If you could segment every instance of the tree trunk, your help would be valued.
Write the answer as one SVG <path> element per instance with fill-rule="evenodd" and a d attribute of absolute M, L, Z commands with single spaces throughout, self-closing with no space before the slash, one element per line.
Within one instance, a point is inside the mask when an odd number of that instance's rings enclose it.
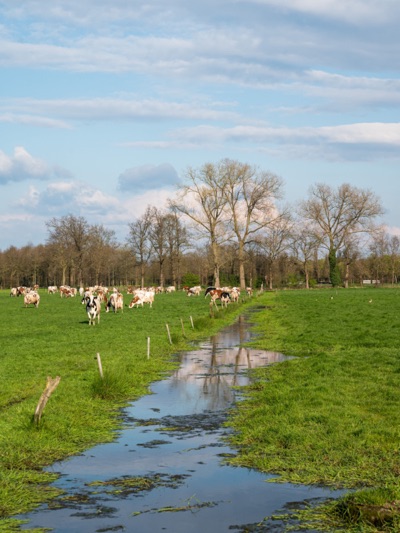
<path fill-rule="evenodd" d="M 244 291 L 246 287 L 245 274 L 245 269 L 244 262 L 245 264 L 244 249 L 243 244 L 241 241 L 239 244 L 238 256 L 239 268 L 240 289 Z"/>
<path fill-rule="evenodd" d="M 336 251 L 336 250 L 332 245 L 329 251 L 328 261 L 329 259 L 330 280 L 333 287 L 339 286 L 341 283 L 341 278 L 339 269 L 337 264 Z"/>

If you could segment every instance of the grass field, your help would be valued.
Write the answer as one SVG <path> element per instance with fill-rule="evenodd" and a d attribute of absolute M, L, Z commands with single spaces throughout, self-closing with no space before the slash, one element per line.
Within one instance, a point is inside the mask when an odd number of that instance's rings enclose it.
<path fill-rule="evenodd" d="M 342 500 L 313 515 L 320 528 L 329 531 L 400 531 L 400 289 L 365 289 L 293 291 L 281 291 L 264 295 L 268 307 L 255 317 L 258 331 L 257 346 L 298 357 L 275 366 L 254 371 L 255 383 L 246 390 L 246 398 L 232 415 L 230 423 L 236 430 L 233 442 L 240 452 L 233 463 L 277 474 L 279 480 L 297 483 L 316 484 L 357 489 Z"/>
<path fill-rule="evenodd" d="M 232 320 L 247 303 L 233 304 L 226 310 L 215 313 L 215 319 L 209 316 L 209 299 L 205 300 L 203 296 L 188 298 L 184 292 L 157 295 L 152 308 L 124 308 L 124 312 L 106 314 L 103 307 L 99 324 L 89 326 L 85 309 L 79 298 L 61 298 L 42 289 L 39 307 L 24 307 L 23 297 L 9 297 L 9 291 L 0 291 L 0 412 L 0 531 L 14 531 L 18 525 L 11 516 L 28 510 L 55 495 L 48 483 L 53 479 L 53 474 L 43 472 L 43 467 L 98 443 L 112 440 L 120 425 L 119 408 L 128 401 L 146 393 L 151 382 L 161 378 L 175 366 L 173 354 L 187 347 L 190 340 L 213 333 Z M 46 384 L 47 376 L 62 377 L 58 387 L 48 401 L 39 425 L 33 422 L 34 411 Z M 101 380 L 96 356 L 100 354 L 104 375 Z M 170 329 L 172 346 L 169 341 L 166 324 Z M 132 298 L 124 295 L 125 305 Z M 148 358 L 148 339 L 150 339 L 150 353 Z"/>
<path fill-rule="evenodd" d="M 255 382 L 246 390 L 245 399 L 232 414 L 229 423 L 235 430 L 232 441 L 239 451 L 232 463 L 274 473 L 280 481 L 351 488 L 347 497 L 316 510 L 301 511 L 300 515 L 304 528 L 315 531 L 400 532 L 400 289 L 362 288 L 352 289 L 268 292 L 253 301 L 266 307 L 253 317 L 258 331 L 256 346 L 297 357 L 278 365 L 254 371 Z M 7 290 L 0 294 L 0 410 L 0 532 L 16 531 L 19 525 L 10 517 L 54 496 L 49 486 L 53 474 L 43 473 L 43 467 L 98 443 L 112 440 L 120 425 L 119 408 L 129 400 L 147 393 L 149 384 L 171 371 L 175 364 L 173 354 L 187 347 L 189 340 L 211 334 L 233 319 L 240 309 L 235 305 L 209 318 L 209 299 L 187 297 L 184 293 L 157 295 L 153 308 L 125 309 L 123 314 L 102 313 L 100 325 L 90 326 L 80 299 L 65 299 L 41 292 L 40 308 L 25 308 L 21 298 L 10 298 Z M 39 427 L 33 423 L 33 413 L 49 376 L 61 376 L 60 384 L 48 403 Z M 101 355 L 105 379 L 99 378 L 96 353 Z M 168 340 L 166 322 L 170 328 L 173 345 Z M 150 355 L 147 359 L 147 337 L 150 341 Z M 190 316 L 196 329 L 191 328 Z"/>

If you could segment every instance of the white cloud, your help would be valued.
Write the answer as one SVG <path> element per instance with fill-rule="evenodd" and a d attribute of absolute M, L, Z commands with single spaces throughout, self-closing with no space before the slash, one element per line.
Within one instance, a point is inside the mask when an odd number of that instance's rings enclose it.
<path fill-rule="evenodd" d="M 10 182 L 21 182 L 29 179 L 44 180 L 49 180 L 52 176 L 66 173 L 61 169 L 50 166 L 40 159 L 33 156 L 23 147 L 17 145 L 12 156 L 7 156 L 4 152 L 0 150 L 0 185 Z"/>

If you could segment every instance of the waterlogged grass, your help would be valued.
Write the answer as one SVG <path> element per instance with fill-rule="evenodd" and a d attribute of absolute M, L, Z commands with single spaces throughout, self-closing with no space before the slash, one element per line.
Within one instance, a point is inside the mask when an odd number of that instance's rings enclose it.
<path fill-rule="evenodd" d="M 347 497 L 327 507 L 318 520 L 320 530 L 335 531 L 341 526 L 347 531 L 400 531 L 399 501 L 400 497 L 400 289 L 365 289 L 293 291 L 270 293 L 262 297 L 267 307 L 255 317 L 258 333 L 257 346 L 298 357 L 275 366 L 254 371 L 255 382 L 246 390 L 245 399 L 232 415 L 229 423 L 236 430 L 232 440 L 240 454 L 230 462 L 276 474 L 276 480 L 357 489 Z M 374 505 L 385 510 L 378 520 L 372 511 Z M 366 494 L 370 498 L 363 509 L 362 500 Z"/>
<path fill-rule="evenodd" d="M 9 291 L 0 291 L 0 478 L 0 531 L 11 531 L 18 526 L 18 522 L 8 520 L 11 516 L 28 511 L 38 504 L 53 498 L 56 492 L 49 485 L 55 476 L 42 470 L 45 466 L 79 452 L 97 443 L 111 441 L 120 427 L 119 409 L 128 401 L 147 393 L 150 383 L 163 377 L 177 365 L 173 354 L 188 347 L 188 341 L 213 333 L 232 320 L 247 305 L 246 301 L 217 312 L 212 319 L 209 315 L 209 301 L 203 297 L 189 298 L 183 293 L 157 295 L 152 309 L 148 306 L 138 309 L 125 308 L 123 313 L 105 313 L 102 309 L 100 323 L 89 327 L 87 316 L 79 298 L 65 299 L 42 290 L 40 306 L 24 308 L 23 299 L 9 297 Z M 33 413 L 46 384 L 47 376 L 56 377 L 62 377 L 59 385 L 47 403 L 39 425 L 33 424 Z M 96 354 L 100 354 L 104 377 L 100 377 Z M 169 341 L 166 325 L 170 328 L 172 346 Z M 130 300 L 126 295 L 125 304 Z"/>

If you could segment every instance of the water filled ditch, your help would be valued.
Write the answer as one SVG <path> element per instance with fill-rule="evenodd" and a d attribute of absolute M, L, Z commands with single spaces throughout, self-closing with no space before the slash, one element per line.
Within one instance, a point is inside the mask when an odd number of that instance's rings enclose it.
<path fill-rule="evenodd" d="M 283 531 L 284 525 L 281 520 L 264 521 L 265 516 L 274 515 L 340 494 L 324 488 L 266 482 L 271 476 L 244 468 L 232 467 L 224 464 L 224 458 L 236 452 L 223 441 L 229 430 L 223 426 L 228 411 L 239 398 L 232 386 L 248 384 L 248 369 L 279 362 L 286 358 L 281 354 L 242 347 L 250 338 L 250 326 L 243 316 L 238 321 L 193 350 L 182 354 L 180 368 L 168 378 L 152 385 L 150 394 L 136 401 L 124 410 L 125 425 L 115 442 L 97 446 L 80 455 L 53 465 L 50 469 L 61 474 L 55 485 L 65 491 L 62 497 L 20 518 L 29 520 L 23 528 L 49 528 L 58 533 L 83 533 L 121 531 L 147 533 L 164 532 L 183 533 L 236 531 L 240 532 Z"/>

